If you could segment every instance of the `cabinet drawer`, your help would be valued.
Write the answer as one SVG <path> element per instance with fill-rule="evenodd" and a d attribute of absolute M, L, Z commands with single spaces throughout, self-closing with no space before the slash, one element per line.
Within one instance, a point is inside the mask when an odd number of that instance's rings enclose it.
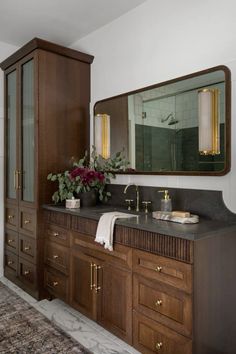
<path fill-rule="evenodd" d="M 192 291 L 192 265 L 188 264 L 178 261 L 173 260 L 169 258 L 159 256 L 146 252 L 134 250 L 133 255 L 133 271 L 151 279 L 160 281 L 173 286 L 189 293 L 193 292 Z"/>
<path fill-rule="evenodd" d="M 18 271 L 20 280 L 24 283 L 31 288 L 34 288 L 36 285 L 36 266 L 27 261 L 19 257 L 19 266 Z"/>
<path fill-rule="evenodd" d="M 16 231 L 18 226 L 18 212 L 17 207 L 11 206 L 7 206 L 5 210 L 5 217 L 6 227 L 7 227 Z"/>
<path fill-rule="evenodd" d="M 19 256 L 33 263 L 36 263 L 36 256 L 35 258 L 36 252 L 36 240 L 30 237 L 25 236 L 20 234 L 19 239 Z"/>
<path fill-rule="evenodd" d="M 32 236 L 36 236 L 36 215 L 35 211 L 25 208 L 23 210 L 23 207 L 20 211 L 20 228 L 21 232 L 26 233 Z"/>
<path fill-rule="evenodd" d="M 70 231 L 52 224 L 46 224 L 46 228 L 45 231 L 47 239 L 53 242 L 55 242 L 64 246 L 65 246 L 69 247 L 70 243 Z"/>
<path fill-rule="evenodd" d="M 44 285 L 47 290 L 53 295 L 56 297 L 60 298 L 60 299 L 68 301 L 69 288 L 69 284 L 68 279 L 67 277 L 49 268 L 46 268 L 44 272 Z"/>
<path fill-rule="evenodd" d="M 64 247 L 65 246 L 58 245 L 55 243 L 50 242 L 46 242 L 45 247 L 45 262 L 50 266 L 66 274 L 68 274 L 69 270 L 69 252 L 68 248 Z"/>
<path fill-rule="evenodd" d="M 135 275 L 133 277 L 133 303 L 134 309 L 144 314 L 144 315 L 162 323 L 167 326 L 180 333 L 189 336 L 192 332 L 192 301 L 191 296 L 174 288 L 153 280 L 149 280 L 139 276 Z"/>
<path fill-rule="evenodd" d="M 14 273 L 16 274 L 17 272 L 17 266 L 18 260 L 18 256 L 13 253 L 6 251 L 5 250 L 4 261 L 5 269 L 10 270 Z"/>
<path fill-rule="evenodd" d="M 133 341 L 134 347 L 138 349 L 142 354 L 152 354 L 156 353 L 167 354 L 192 354 L 192 341 L 189 339 L 173 331 L 168 328 L 141 315 L 134 311 L 133 316 L 133 323 L 134 327 L 133 334 Z"/>
<path fill-rule="evenodd" d="M 16 254 L 18 253 L 18 234 L 16 232 L 8 230 L 6 230 L 5 233 L 5 248 L 11 252 L 12 252 Z"/>

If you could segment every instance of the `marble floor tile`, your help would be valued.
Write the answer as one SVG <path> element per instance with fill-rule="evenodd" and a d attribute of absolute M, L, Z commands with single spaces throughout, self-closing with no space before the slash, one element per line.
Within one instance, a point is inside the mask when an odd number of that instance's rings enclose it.
<path fill-rule="evenodd" d="M 44 315 L 50 320 L 87 348 L 94 354 L 140 354 L 135 349 L 115 336 L 93 321 L 89 319 L 57 298 L 51 301 L 46 299 L 39 301 L 36 300 L 14 284 L 5 278 L 3 276 L 0 280 L 11 289 L 17 293 L 18 295 L 29 303 L 36 309 Z"/>

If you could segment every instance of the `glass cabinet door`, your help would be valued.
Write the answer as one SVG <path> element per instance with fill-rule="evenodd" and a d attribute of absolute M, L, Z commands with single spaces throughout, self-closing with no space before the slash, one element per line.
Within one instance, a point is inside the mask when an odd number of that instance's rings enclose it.
<path fill-rule="evenodd" d="M 18 174 L 16 163 L 17 165 L 16 150 L 17 129 L 16 118 L 17 114 L 16 107 L 17 91 L 16 78 L 17 80 L 16 70 L 15 70 L 6 75 L 6 81 L 7 98 L 6 115 L 7 134 L 6 139 L 6 151 L 7 155 L 6 162 L 6 197 L 12 199 L 16 199 L 17 196 L 16 191 L 16 181 L 18 177 L 17 172 Z"/>
<path fill-rule="evenodd" d="M 32 58 L 31 60 L 22 65 L 21 70 L 21 182 L 22 186 L 21 187 L 22 192 L 21 199 L 27 202 L 34 202 L 35 197 L 34 192 L 35 155 L 35 130 L 34 123 L 35 119 L 34 94 L 34 62 Z"/>

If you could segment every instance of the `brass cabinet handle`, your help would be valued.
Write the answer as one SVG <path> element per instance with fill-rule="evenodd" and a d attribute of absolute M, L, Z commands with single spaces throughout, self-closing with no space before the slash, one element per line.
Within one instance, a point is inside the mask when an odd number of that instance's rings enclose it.
<path fill-rule="evenodd" d="M 24 249 L 24 251 L 30 250 L 31 249 L 30 246 L 25 246 Z"/>
<path fill-rule="evenodd" d="M 161 306 L 162 304 L 162 300 L 158 299 L 155 304 L 157 306 Z"/>
<path fill-rule="evenodd" d="M 163 343 L 162 342 L 158 342 L 157 344 L 156 342 L 156 348 L 158 351 L 161 350 L 161 349 L 163 345 Z"/>
<path fill-rule="evenodd" d="M 160 272 L 162 271 L 162 267 L 161 266 L 157 266 L 155 270 L 155 271 Z"/>
<path fill-rule="evenodd" d="M 51 234 L 55 237 L 58 237 L 59 235 L 59 233 L 57 232 L 53 232 L 53 234 Z"/>
<path fill-rule="evenodd" d="M 95 292 L 97 293 L 101 288 L 98 284 L 98 274 L 100 268 L 101 270 L 101 266 L 97 265 L 95 265 Z"/>
<path fill-rule="evenodd" d="M 8 241 L 8 244 L 10 244 L 14 242 L 14 239 L 8 239 L 7 243 Z"/>
<path fill-rule="evenodd" d="M 17 175 L 17 170 L 14 170 L 14 189 L 17 190 L 17 181 L 16 183 L 17 177 L 16 178 Z"/>
<path fill-rule="evenodd" d="M 59 256 L 57 255 L 53 255 L 53 259 L 55 259 L 55 260 L 59 258 Z"/>
<path fill-rule="evenodd" d="M 14 215 L 8 215 L 8 220 L 12 220 L 14 217 Z"/>
<path fill-rule="evenodd" d="M 12 265 L 14 262 L 11 260 L 10 259 L 7 263 L 7 265 Z"/>
<path fill-rule="evenodd" d="M 25 221 L 24 219 L 24 224 L 26 225 L 30 223 L 31 221 L 26 219 Z"/>
<path fill-rule="evenodd" d="M 93 269 L 96 265 L 92 263 L 90 263 L 90 288 L 92 291 L 95 286 L 93 278 Z"/>
<path fill-rule="evenodd" d="M 29 275 L 30 274 L 30 270 L 26 270 L 22 273 L 25 275 Z"/>
<path fill-rule="evenodd" d="M 22 171 L 18 170 L 16 172 L 17 180 L 16 187 L 19 191 L 21 188 L 19 181 L 19 176 L 21 176 L 21 172 Z"/>
<path fill-rule="evenodd" d="M 53 281 L 52 284 L 53 287 L 59 286 L 57 285 L 59 284 L 58 281 Z"/>

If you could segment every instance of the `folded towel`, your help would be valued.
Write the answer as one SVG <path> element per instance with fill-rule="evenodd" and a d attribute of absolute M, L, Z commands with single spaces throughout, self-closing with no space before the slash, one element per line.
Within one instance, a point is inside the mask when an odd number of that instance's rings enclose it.
<path fill-rule="evenodd" d="M 128 214 L 116 211 L 115 212 L 111 212 L 105 213 L 100 217 L 96 233 L 95 241 L 103 245 L 104 243 L 104 248 L 109 250 L 112 251 L 113 249 L 113 234 L 115 222 L 117 219 L 124 218 L 137 217 L 136 215 Z"/>

